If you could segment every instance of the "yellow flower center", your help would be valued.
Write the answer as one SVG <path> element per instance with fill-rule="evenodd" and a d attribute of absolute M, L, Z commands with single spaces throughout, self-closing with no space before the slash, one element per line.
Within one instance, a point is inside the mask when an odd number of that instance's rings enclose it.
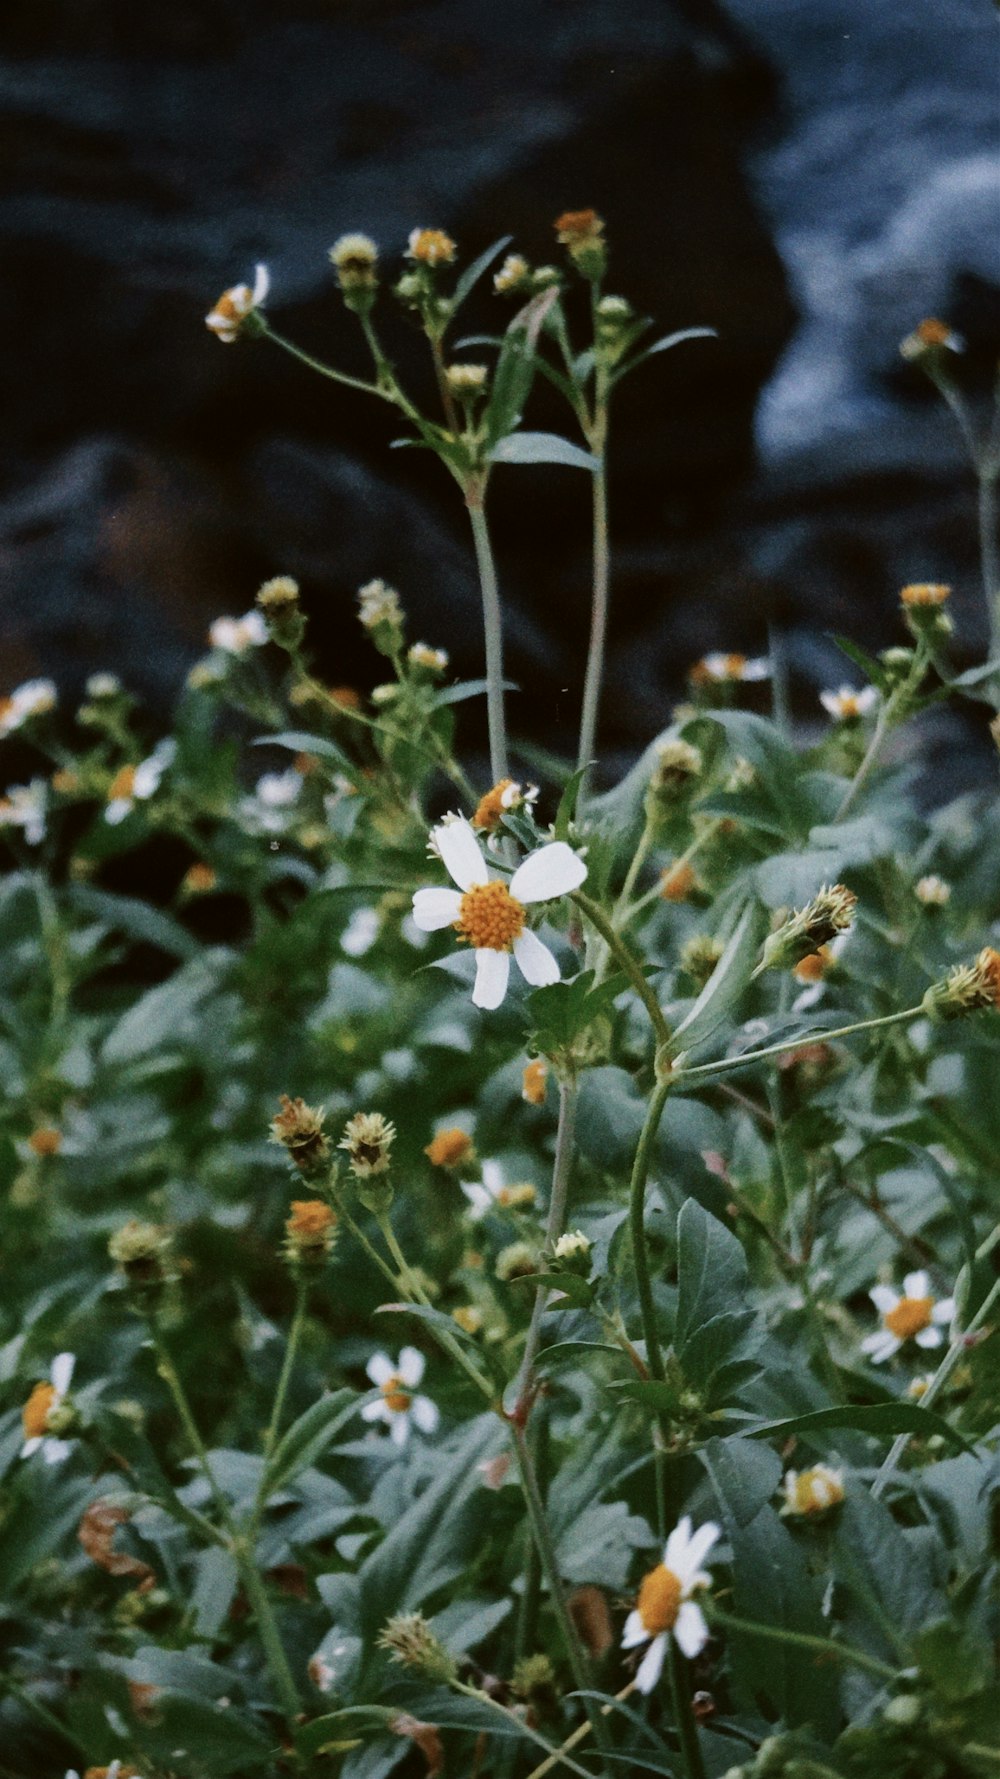
<path fill-rule="evenodd" d="M 506 883 L 497 880 L 474 886 L 463 894 L 455 928 L 461 940 L 478 949 L 508 951 L 524 928 L 526 915 L 522 904 L 512 897 Z"/>
<path fill-rule="evenodd" d="M 502 779 L 482 797 L 472 818 L 472 825 L 477 828 L 492 831 L 498 824 L 504 812 L 504 796 L 514 782 L 508 777 Z"/>
<path fill-rule="evenodd" d="M 913 1298 L 903 1297 L 896 1306 L 885 1314 L 884 1321 L 886 1328 L 900 1340 L 910 1339 L 932 1323 L 933 1299 L 929 1297 Z"/>
<path fill-rule="evenodd" d="M 545 1061 L 539 1057 L 528 1062 L 524 1069 L 522 1077 L 522 1097 L 527 1103 L 538 1106 L 545 1103 L 546 1087 L 548 1070 Z"/>
<path fill-rule="evenodd" d="M 42 1382 L 35 1385 L 22 1411 L 23 1428 L 26 1439 L 42 1437 L 46 1432 L 49 1416 L 55 1403 L 57 1393 L 53 1384 L 49 1382 Z"/>
<path fill-rule="evenodd" d="M 792 1492 L 794 1509 L 798 1514 L 807 1515 L 819 1513 L 843 1500 L 844 1490 L 838 1479 L 814 1467 L 803 1472 L 796 1477 Z"/>
<path fill-rule="evenodd" d="M 469 1134 L 459 1127 L 450 1127 L 438 1132 L 424 1151 L 433 1166 L 452 1167 L 460 1164 L 472 1155 L 474 1146 Z"/>
<path fill-rule="evenodd" d="M 676 1622 L 682 1600 L 683 1588 L 678 1576 L 661 1563 L 644 1577 L 639 1590 L 637 1608 L 644 1628 L 651 1637 L 672 1629 Z"/>
<path fill-rule="evenodd" d="M 908 607 L 939 607 L 948 600 L 951 590 L 949 586 L 941 584 L 918 583 L 905 586 L 900 593 L 901 602 Z"/>
<path fill-rule="evenodd" d="M 135 766 L 127 765 L 121 768 L 112 780 L 107 792 L 108 802 L 123 799 L 130 799 L 133 794 L 136 772 Z"/>
<path fill-rule="evenodd" d="M 823 946 L 817 951 L 809 954 L 794 966 L 793 974 L 800 982 L 813 983 L 822 980 L 832 960 L 828 946 Z"/>
<path fill-rule="evenodd" d="M 410 1408 L 412 1397 L 403 1387 L 401 1379 L 397 1375 L 393 1375 L 380 1387 L 385 1403 L 392 1412 L 404 1412 Z"/>

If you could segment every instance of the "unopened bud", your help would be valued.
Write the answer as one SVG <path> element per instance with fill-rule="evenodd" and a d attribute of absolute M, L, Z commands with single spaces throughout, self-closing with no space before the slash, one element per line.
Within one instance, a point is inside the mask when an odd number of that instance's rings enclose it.
<path fill-rule="evenodd" d="M 330 1163 L 330 1143 L 323 1130 L 325 1111 L 321 1108 L 311 1108 L 300 1098 L 291 1098 L 284 1093 L 280 1099 L 281 1110 L 270 1123 L 271 1140 L 284 1147 L 305 1180 L 321 1179 L 328 1172 Z"/>
<path fill-rule="evenodd" d="M 278 576 L 263 582 L 256 596 L 256 605 L 264 617 L 270 639 L 285 649 L 296 649 L 302 641 L 306 624 L 299 603 L 299 587 L 295 580 L 287 576 Z"/>
<path fill-rule="evenodd" d="M 841 883 L 822 888 L 817 896 L 805 907 L 792 913 L 766 940 L 757 973 L 772 968 L 789 968 L 850 929 L 857 901 L 856 895 Z"/>
<path fill-rule="evenodd" d="M 589 1274 L 592 1243 L 580 1230 L 565 1233 L 559 1237 L 555 1245 L 552 1258 L 552 1270 L 572 1272 L 584 1278 Z"/>
<path fill-rule="evenodd" d="M 339 285 L 347 307 L 358 314 L 368 315 L 378 290 L 378 249 L 372 238 L 360 233 L 350 233 L 340 237 L 329 251 L 329 257 L 336 271 Z"/>
<path fill-rule="evenodd" d="M 113 1234 L 108 1243 L 108 1254 L 120 1270 L 131 1288 L 141 1291 L 162 1285 L 168 1279 L 171 1238 L 169 1231 L 162 1226 L 138 1220 L 133 1218 Z"/>
<path fill-rule="evenodd" d="M 658 749 L 646 793 L 646 818 L 653 820 L 671 810 L 691 792 L 703 770 L 703 758 L 700 750 L 682 739 L 676 739 L 662 744 Z"/>
<path fill-rule="evenodd" d="M 379 578 L 364 585 L 358 592 L 359 619 L 378 651 L 391 659 L 398 654 L 403 644 L 404 615 L 396 591 Z"/>
<path fill-rule="evenodd" d="M 449 393 L 463 404 L 472 403 L 484 394 L 488 379 L 488 368 L 484 365 L 478 364 L 456 363 L 448 366 L 445 371 L 445 380 Z"/>
<path fill-rule="evenodd" d="M 535 1249 L 527 1242 L 515 1242 L 502 1249 L 497 1257 L 495 1265 L 495 1276 L 502 1282 L 506 1283 L 518 1278 L 532 1275 L 539 1270 L 539 1258 Z"/>
<path fill-rule="evenodd" d="M 605 223 L 595 210 L 589 208 L 578 211 L 566 211 L 557 218 L 554 225 L 559 243 L 564 245 L 577 268 L 585 278 L 594 282 L 603 275 L 607 261 L 607 251 L 603 236 Z"/>
<path fill-rule="evenodd" d="M 458 1677 L 457 1663 L 433 1631 L 428 1622 L 420 1612 L 396 1615 L 387 1622 L 377 1640 L 379 1647 L 387 1651 L 393 1660 L 419 1673 L 428 1680 L 445 1685 L 453 1683 Z"/>
<path fill-rule="evenodd" d="M 330 1206 L 319 1199 L 292 1201 L 291 1216 L 286 1220 L 284 1249 L 287 1260 L 294 1265 L 317 1266 L 323 1264 L 332 1253 L 336 1237 L 336 1217 Z"/>

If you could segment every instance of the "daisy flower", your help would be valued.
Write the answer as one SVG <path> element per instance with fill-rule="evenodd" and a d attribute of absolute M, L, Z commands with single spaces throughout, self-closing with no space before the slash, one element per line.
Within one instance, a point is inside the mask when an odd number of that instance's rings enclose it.
<path fill-rule="evenodd" d="M 537 1195 L 535 1186 L 529 1182 L 505 1184 L 503 1170 L 497 1161 L 488 1159 L 481 1163 L 481 1182 L 460 1182 L 462 1191 L 470 1204 L 469 1216 L 474 1221 L 478 1221 L 493 1211 L 528 1210 L 535 1206 Z"/>
<path fill-rule="evenodd" d="M 237 618 L 223 616 L 213 620 L 208 633 L 208 641 L 212 647 L 224 653 L 239 657 L 246 654 L 253 648 L 263 646 L 269 640 L 266 621 L 262 612 L 254 609 Z"/>
<path fill-rule="evenodd" d="M 649 1693 L 658 1682 L 671 1635 L 675 1638 L 682 1653 L 690 1659 L 699 1654 L 709 1639 L 709 1630 L 703 1614 L 692 1595 L 711 1584 L 711 1576 L 700 1565 L 721 1535 L 721 1527 L 709 1521 L 693 1533 L 690 1516 L 684 1516 L 667 1539 L 662 1562 L 647 1574 L 640 1585 L 636 1607 L 626 1619 L 621 1644 L 626 1651 L 648 1642 L 649 1646 L 637 1672 L 635 1684 L 640 1693 Z"/>
<path fill-rule="evenodd" d="M 105 818 L 110 825 L 119 825 L 132 811 L 136 801 L 145 801 L 152 797 L 158 789 L 164 773 L 174 760 L 177 750 L 176 740 L 168 736 L 160 742 L 149 757 L 135 766 L 124 765 L 115 776 L 108 788 Z"/>
<path fill-rule="evenodd" d="M 910 1338 L 922 1349 L 938 1348 L 944 1341 L 942 1325 L 950 1324 L 956 1312 L 955 1298 L 934 1301 L 928 1272 L 921 1270 L 905 1275 L 902 1295 L 885 1285 L 875 1285 L 868 1294 L 882 1317 L 882 1328 L 864 1338 L 860 1350 L 870 1356 L 874 1364 L 890 1359 Z"/>
<path fill-rule="evenodd" d="M 49 1436 L 48 1431 L 54 1417 L 62 1407 L 69 1390 L 75 1364 L 75 1356 L 64 1351 L 54 1359 L 50 1371 L 50 1380 L 35 1385 L 22 1410 L 22 1422 L 25 1436 L 20 1455 L 26 1459 L 40 1449 L 47 1464 L 58 1463 L 72 1451 L 72 1442 Z"/>
<path fill-rule="evenodd" d="M 689 677 L 694 684 L 738 682 L 742 683 L 762 681 L 770 677 L 770 665 L 767 658 L 748 658 L 742 654 L 717 651 L 704 655 L 690 671 Z"/>
<path fill-rule="evenodd" d="M 47 802 L 45 780 L 35 779 L 28 785 L 11 785 L 0 797 L 0 830 L 6 827 L 20 827 L 23 831 L 25 842 L 30 846 L 38 846 L 45 839 Z"/>
<path fill-rule="evenodd" d="M 462 817 L 434 828 L 431 841 L 458 889 L 423 888 L 413 896 L 413 918 L 419 929 L 429 932 L 452 926 L 462 942 L 474 946 L 477 968 L 472 1000 L 479 1008 L 494 1009 L 502 1003 L 508 988 L 511 951 L 524 979 L 534 987 L 559 981 L 559 967 L 553 954 L 527 926 L 527 907 L 566 895 L 581 885 L 588 874 L 582 859 L 564 841 L 551 842 L 535 850 L 518 867 L 510 881 L 490 877 L 486 860 L 470 824 Z"/>
<path fill-rule="evenodd" d="M 266 265 L 257 264 L 253 287 L 241 284 L 226 290 L 205 318 L 205 325 L 224 343 L 233 343 L 238 339 L 242 326 L 249 316 L 266 300 L 270 287 L 270 278 Z"/>
<path fill-rule="evenodd" d="M 836 690 L 821 690 L 819 694 L 820 703 L 830 716 L 839 721 L 858 719 L 871 712 L 878 703 L 879 694 L 877 688 L 871 685 L 856 690 L 845 685 Z"/>
<path fill-rule="evenodd" d="M 23 683 L 7 696 L 0 698 L 0 738 L 15 731 L 31 718 L 50 713 L 57 705 L 57 688 L 51 679 L 37 679 Z"/>
<path fill-rule="evenodd" d="M 436 1406 L 429 1398 L 413 1393 L 424 1375 L 425 1361 L 419 1350 L 407 1345 L 402 1349 L 395 1365 L 386 1353 L 375 1353 L 366 1366 L 367 1375 L 381 1392 L 381 1399 L 362 1406 L 361 1417 L 368 1422 L 382 1421 L 389 1425 L 391 1439 L 400 1448 L 406 1443 L 412 1422 L 423 1433 L 430 1435 L 436 1430 L 440 1416 Z"/>

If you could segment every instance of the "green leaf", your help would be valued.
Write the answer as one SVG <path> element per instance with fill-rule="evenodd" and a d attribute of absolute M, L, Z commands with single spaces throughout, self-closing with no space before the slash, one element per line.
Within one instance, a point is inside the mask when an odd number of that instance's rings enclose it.
<path fill-rule="evenodd" d="M 510 234 L 499 238 L 476 258 L 463 272 L 457 281 L 451 299 L 451 309 L 453 316 L 463 303 L 488 267 L 510 243 L 513 238 Z"/>
<path fill-rule="evenodd" d="M 805 1435 L 840 1427 L 887 1438 L 902 1432 L 942 1438 L 969 1454 L 975 1450 L 941 1415 L 914 1402 L 895 1401 L 853 1405 L 837 1405 L 766 1423 L 746 1430 L 746 1436 L 755 1439 L 785 1439 L 794 1434 Z"/>
<path fill-rule="evenodd" d="M 697 1454 L 707 1473 L 719 1500 L 727 1503 L 730 1512 L 739 1526 L 747 1526 L 773 1497 L 781 1484 L 784 1466 L 777 1454 L 738 1436 L 725 1440 L 715 1437 L 701 1447 Z"/>
<path fill-rule="evenodd" d="M 253 745 L 280 747 L 296 754 L 307 753 L 335 764 L 339 770 L 353 781 L 358 777 L 358 767 L 335 741 L 327 737 L 316 735 L 306 731 L 287 731 L 274 735 L 267 735 L 254 738 Z"/>
<path fill-rule="evenodd" d="M 112 931 L 121 933 L 138 942 L 151 945 L 171 956 L 184 960 L 193 959 L 202 948 L 200 942 L 178 921 L 171 916 L 139 899 L 102 890 L 87 884 L 70 884 L 65 893 L 70 906 L 83 914 L 95 917 Z"/>
<path fill-rule="evenodd" d="M 580 1308 L 588 1308 L 593 1301 L 596 1287 L 580 1276 L 569 1272 L 545 1271 L 536 1273 L 519 1275 L 510 1281 L 512 1288 L 523 1284 L 533 1288 L 544 1287 L 561 1294 L 568 1304 Z M 553 1309 L 565 1307 L 561 1302 L 548 1305 Z"/>
<path fill-rule="evenodd" d="M 661 338 L 637 354 L 619 367 L 613 375 L 611 381 L 615 384 L 648 359 L 653 356 L 672 349 L 676 346 L 690 340 L 703 338 L 714 339 L 718 338 L 717 330 L 711 327 L 699 326 L 675 331 Z"/>
<path fill-rule="evenodd" d="M 176 971 L 163 983 L 149 990 L 134 1000 L 105 1039 L 102 1054 L 105 1065 L 122 1066 L 147 1056 L 169 1040 L 179 1043 L 198 1043 L 203 1005 L 207 997 L 220 986 L 222 974 L 231 964 L 232 954 L 218 947 L 202 953 Z"/>
<path fill-rule="evenodd" d="M 831 633 L 831 639 L 839 650 L 860 668 L 868 680 L 884 693 L 888 689 L 889 679 L 881 664 L 862 649 L 851 639 L 839 634 Z"/>
<path fill-rule="evenodd" d="M 735 1501 L 729 1498 L 730 1477 L 718 1471 L 713 1478 L 733 1555 L 734 1608 L 739 1617 L 784 1631 L 828 1639 L 831 1627 L 823 1614 L 821 1583 L 810 1571 L 807 1557 L 770 1505 L 764 1505 L 748 1523 L 743 1523 L 742 1483 L 737 1480 Z M 726 1635 L 731 1645 L 736 1673 L 755 1701 L 766 1701 L 789 1728 L 808 1725 L 819 1735 L 833 1735 L 839 1723 L 839 1677 L 834 1664 L 796 1645 L 729 1631 Z"/>
<path fill-rule="evenodd" d="M 309 1757 L 320 1755 L 325 1749 L 363 1739 L 373 1734 L 384 1733 L 399 1714 L 399 1708 L 371 1705 L 348 1706 L 320 1717 L 296 1731 L 295 1744 L 297 1752 L 302 1756 Z"/>
<path fill-rule="evenodd" d="M 488 689 L 488 683 L 484 678 L 457 682 L 436 692 L 434 697 L 435 707 L 447 707 L 485 694 Z M 516 691 L 520 689 L 516 683 L 504 680 L 503 685 L 504 691 Z"/>
<path fill-rule="evenodd" d="M 571 825 L 575 819 L 581 786 L 588 770 L 588 763 L 573 772 L 563 788 L 553 827 L 553 834 L 556 839 L 567 840 L 569 836 Z"/>
<path fill-rule="evenodd" d="M 377 1306 L 373 1313 L 380 1314 L 407 1315 L 440 1332 L 447 1333 L 449 1337 L 467 1345 L 476 1346 L 476 1338 L 470 1335 L 449 1315 L 429 1305 L 402 1301 L 384 1303 Z"/>
<path fill-rule="evenodd" d="M 490 450 L 518 425 L 534 377 L 537 343 L 544 320 L 558 297 L 557 287 L 536 294 L 514 317 L 505 333 L 496 365 L 489 399 L 484 417 L 487 445 Z"/>
<path fill-rule="evenodd" d="M 690 1052 L 706 1040 L 722 1020 L 729 1017 L 748 983 L 758 958 L 761 939 L 766 923 L 763 912 L 755 902 L 750 902 L 745 908 L 710 978 L 685 1016 L 674 1030 L 674 1041 L 685 1040 L 679 1047 Z M 683 1086 L 683 1073 L 678 1084 Z"/>
<path fill-rule="evenodd" d="M 373 1393 L 360 1394 L 345 1388 L 322 1397 L 303 1413 L 282 1436 L 272 1454 L 265 1471 L 265 1488 L 268 1496 L 284 1488 L 293 1477 L 316 1462 L 329 1447 L 342 1428 L 358 1411 L 364 1402 L 373 1399 Z"/>
<path fill-rule="evenodd" d="M 601 460 L 582 448 L 557 435 L 539 432 L 514 432 L 502 438 L 490 453 L 490 460 L 495 463 L 518 464 L 558 464 L 580 468 L 593 472 L 601 467 Z"/>
<path fill-rule="evenodd" d="M 932 1578 L 927 1563 L 914 1561 L 914 1551 L 889 1509 L 861 1488 L 849 1488 L 847 1498 L 839 1509 L 831 1531 L 831 1551 L 835 1573 L 849 1591 L 881 1650 L 906 1663 L 911 1660 L 913 1639 L 926 1624 L 944 1614 L 945 1598 Z"/>
<path fill-rule="evenodd" d="M 746 1257 L 739 1240 L 693 1198 L 688 1198 L 681 1207 L 677 1222 L 678 1266 L 678 1296 L 674 1340 L 681 1357 L 686 1344 L 694 1333 L 714 1316 L 741 1307 L 748 1282 Z"/>

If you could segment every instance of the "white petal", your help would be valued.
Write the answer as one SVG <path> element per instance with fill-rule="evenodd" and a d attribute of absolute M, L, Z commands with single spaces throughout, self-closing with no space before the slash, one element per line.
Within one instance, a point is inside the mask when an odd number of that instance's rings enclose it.
<path fill-rule="evenodd" d="M 706 1522 L 693 1533 L 688 1544 L 685 1563 L 692 1575 L 700 1569 L 708 1553 L 721 1536 L 721 1528 L 715 1522 Z M 679 1577 L 684 1581 L 689 1579 L 688 1575 L 683 1574 Z"/>
<path fill-rule="evenodd" d="M 874 1286 L 869 1292 L 869 1297 L 881 1314 L 885 1315 L 897 1308 L 900 1301 L 899 1295 L 893 1290 L 887 1286 L 879 1284 Z"/>
<path fill-rule="evenodd" d="M 390 1427 L 390 1436 L 394 1444 L 400 1448 L 406 1443 L 409 1433 L 409 1415 L 405 1412 L 397 1412 L 392 1417 Z"/>
<path fill-rule="evenodd" d="M 744 682 L 761 681 L 770 677 L 770 663 L 766 657 L 746 660 L 738 677 Z"/>
<path fill-rule="evenodd" d="M 43 1445 L 43 1460 L 48 1465 L 56 1464 L 65 1460 L 71 1453 L 73 1449 L 72 1442 L 51 1438 L 46 1438 Z"/>
<path fill-rule="evenodd" d="M 687 1552 L 692 1530 L 692 1523 L 689 1515 L 684 1515 L 669 1535 L 664 1551 L 663 1560 L 664 1566 L 680 1577 L 686 1565 Z"/>
<path fill-rule="evenodd" d="M 661 1634 L 653 1640 L 636 1674 L 635 1685 L 640 1693 L 647 1694 L 656 1686 L 662 1672 L 667 1640 L 665 1634 Z"/>
<path fill-rule="evenodd" d="M 266 298 L 270 289 L 270 276 L 266 264 L 258 264 L 255 269 L 255 279 L 252 294 L 252 300 L 255 305 L 262 303 Z"/>
<path fill-rule="evenodd" d="M 366 1364 L 366 1372 L 371 1381 L 380 1387 L 387 1383 L 397 1373 L 389 1357 L 383 1353 L 375 1353 Z"/>
<path fill-rule="evenodd" d="M 922 1269 L 906 1275 L 903 1282 L 904 1292 L 907 1297 L 918 1298 L 925 1298 L 932 1295 L 931 1282 L 928 1273 Z"/>
<path fill-rule="evenodd" d="M 515 872 L 510 884 L 510 893 L 515 899 L 527 904 L 549 900 L 566 894 L 580 886 L 587 876 L 587 869 L 581 857 L 563 841 L 543 845 L 527 857 Z"/>
<path fill-rule="evenodd" d="M 513 953 L 521 973 L 529 984 L 536 987 L 554 984 L 560 979 L 559 964 L 551 951 L 531 930 L 525 929 L 514 942 Z"/>
<path fill-rule="evenodd" d="M 861 1350 L 870 1356 L 874 1363 L 884 1363 L 898 1351 L 902 1343 L 892 1334 L 888 1331 L 880 1331 L 867 1337 L 861 1344 Z"/>
<path fill-rule="evenodd" d="M 502 1003 L 508 987 L 510 958 L 507 952 L 488 949 L 479 949 L 475 952 L 477 968 L 476 978 L 472 997 L 474 1005 L 486 1010 L 493 1010 Z"/>
<path fill-rule="evenodd" d="M 674 1628 L 674 1635 L 681 1650 L 686 1657 L 692 1658 L 698 1655 L 707 1643 L 709 1635 L 707 1624 L 699 1606 L 690 1600 L 681 1605 Z"/>
<path fill-rule="evenodd" d="M 43 1440 L 42 1435 L 37 1435 L 25 1440 L 20 1450 L 20 1456 L 23 1458 L 28 1458 L 41 1447 Z"/>
<path fill-rule="evenodd" d="M 109 825 L 119 825 L 128 816 L 133 806 L 131 799 L 113 799 L 107 806 L 105 813 L 105 818 Z"/>
<path fill-rule="evenodd" d="M 470 824 L 463 819 L 439 825 L 434 829 L 432 837 L 441 858 L 449 874 L 462 891 L 487 883 L 489 876 L 484 856 Z"/>
<path fill-rule="evenodd" d="M 51 1381 L 57 1393 L 62 1396 L 68 1392 L 72 1378 L 75 1365 L 75 1356 L 67 1351 L 57 1355 L 52 1364 L 50 1372 Z"/>
<path fill-rule="evenodd" d="M 384 1401 L 380 1399 L 363 1405 L 360 1411 L 362 1419 L 368 1423 L 389 1420 L 391 1413 Z"/>
<path fill-rule="evenodd" d="M 920 1347 L 926 1349 L 936 1348 L 942 1345 L 944 1337 L 938 1327 L 932 1325 L 920 1331 L 915 1337 L 915 1343 Z"/>
<path fill-rule="evenodd" d="M 423 888 L 414 893 L 412 908 L 414 922 L 422 932 L 432 932 L 453 925 L 458 920 L 461 904 L 461 896 L 457 890 L 446 888 Z"/>
<path fill-rule="evenodd" d="M 935 1304 L 932 1310 L 932 1318 L 935 1323 L 944 1325 L 948 1324 L 954 1319 L 956 1311 L 956 1302 L 954 1298 L 950 1297 L 941 1300 Z"/>
<path fill-rule="evenodd" d="M 634 1609 L 629 1614 L 625 1622 L 622 1635 L 621 1646 L 623 1650 L 629 1650 L 649 1640 L 649 1633 L 644 1625 L 638 1610 Z"/>
<path fill-rule="evenodd" d="M 469 1202 L 470 1210 L 469 1214 L 475 1220 L 479 1220 L 493 1208 L 495 1200 L 492 1194 L 483 1186 L 477 1183 L 471 1183 L 461 1182 L 461 1188 Z"/>
<path fill-rule="evenodd" d="M 425 1362 L 423 1354 L 417 1349 L 411 1346 L 406 1346 L 401 1351 L 396 1374 L 402 1383 L 410 1389 L 420 1384 L 424 1374 Z"/>
<path fill-rule="evenodd" d="M 413 1419 L 416 1425 L 421 1432 L 429 1435 L 434 1433 L 438 1426 L 440 1418 L 437 1406 L 428 1398 L 421 1396 L 416 1396 L 413 1400 L 411 1410 Z"/>

